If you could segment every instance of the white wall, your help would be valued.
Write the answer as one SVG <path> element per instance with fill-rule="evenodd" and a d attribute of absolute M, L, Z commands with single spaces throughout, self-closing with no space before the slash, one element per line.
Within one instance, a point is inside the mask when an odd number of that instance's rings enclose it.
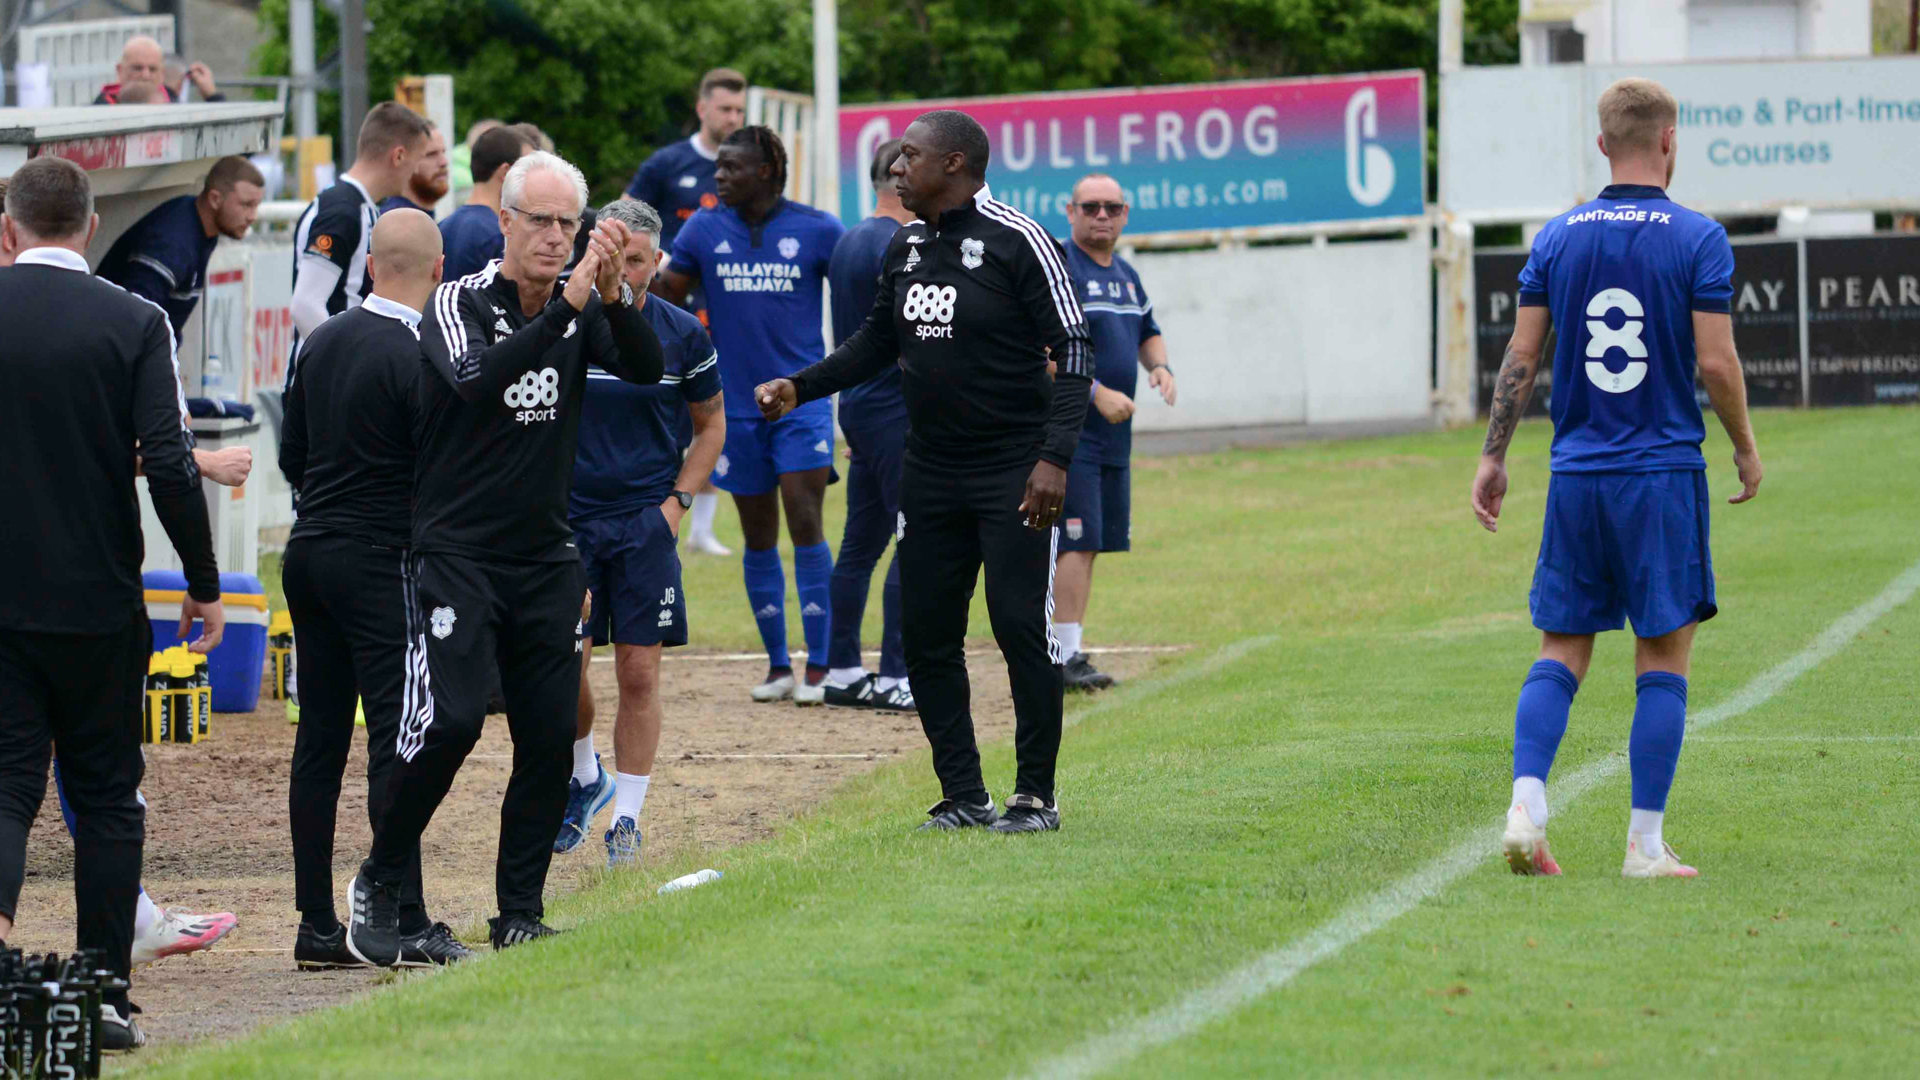
<path fill-rule="evenodd" d="M 1164 254 L 1142 253 L 1132 259 L 1151 297 L 1181 389 L 1177 408 L 1169 408 L 1142 382 L 1136 424 L 1142 431 L 1420 418 L 1430 415 L 1431 289 L 1428 240 L 1418 236 L 1408 239 Z"/>
<path fill-rule="evenodd" d="M 1585 35 L 1585 61 L 1590 64 L 1666 63 L 1690 60 L 1796 57 L 1854 57 L 1871 55 L 1871 5 L 1869 0 L 1587 0 L 1582 4 L 1561 0 L 1522 0 L 1522 65 L 1545 65 L 1544 23 L 1570 24 Z"/>

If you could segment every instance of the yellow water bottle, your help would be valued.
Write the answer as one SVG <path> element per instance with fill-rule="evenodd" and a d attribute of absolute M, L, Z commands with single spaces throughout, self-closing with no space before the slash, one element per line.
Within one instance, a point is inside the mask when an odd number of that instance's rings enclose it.
<path fill-rule="evenodd" d="M 165 692 L 170 666 L 163 653 L 157 652 L 150 657 L 149 669 L 145 683 L 145 707 L 143 719 L 143 743 L 156 743 L 168 741 L 172 699 Z"/>
<path fill-rule="evenodd" d="M 171 741 L 178 743 L 192 743 L 197 741 L 196 694 L 194 690 L 195 669 L 190 656 L 176 655 L 170 664 L 167 693 L 174 701 L 172 712 Z"/>
<path fill-rule="evenodd" d="M 210 735 L 211 696 L 211 684 L 209 660 L 205 654 L 190 654 L 195 670 L 196 726 L 196 739 L 204 739 Z"/>

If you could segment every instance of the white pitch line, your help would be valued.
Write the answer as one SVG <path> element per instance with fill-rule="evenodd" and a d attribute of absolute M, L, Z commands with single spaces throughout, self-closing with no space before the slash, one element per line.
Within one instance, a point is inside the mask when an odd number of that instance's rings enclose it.
<path fill-rule="evenodd" d="M 1184 668 L 1170 675 L 1135 685 L 1140 689 L 1132 692 L 1125 688 L 1118 694 L 1103 693 L 1090 707 L 1066 714 L 1064 726 L 1073 726 L 1088 718 L 1114 709 L 1131 707 L 1145 699 L 1178 687 L 1195 679 L 1210 676 L 1254 651 L 1278 642 L 1280 635 L 1261 635 L 1238 641 L 1217 651 L 1201 663 Z"/>
<path fill-rule="evenodd" d="M 1337 954 L 1449 887 L 1496 855 L 1502 826 L 1477 827 L 1448 851 L 1410 875 L 1353 904 L 1300 939 L 1262 955 L 1221 978 L 1148 1015 L 1122 1023 L 1064 1053 L 1039 1062 L 1027 1076 L 1052 1079 L 1092 1077 L 1123 1064 L 1149 1050 L 1179 1040 L 1281 988 L 1310 967 Z M 1754 679 L 1730 698 L 1692 718 L 1687 727 L 1694 732 L 1741 715 L 1770 700 L 1799 677 L 1845 648 L 1860 631 L 1920 591 L 1919 561 L 1902 573 L 1880 594 L 1839 618 L 1800 652 Z M 1609 754 L 1579 769 L 1553 787 L 1553 800 L 1561 809 L 1626 768 L 1626 754 Z"/>
<path fill-rule="evenodd" d="M 1712 744 L 1769 743 L 1777 742 L 1814 744 L 1841 743 L 1920 742 L 1920 735 L 1838 735 L 1832 736 L 1810 735 L 1721 735 L 1689 738 L 1688 743 L 1700 742 Z"/>
<path fill-rule="evenodd" d="M 766 661 L 765 652 L 718 654 L 665 652 L 662 661 L 683 662 L 733 662 Z M 1091 656 L 1177 653 L 1190 650 L 1191 646 L 1178 645 L 1174 646 L 1124 646 L 1088 648 L 1081 650 Z M 998 649 L 975 649 L 965 652 L 968 657 L 999 656 Z M 596 652 L 592 662 L 608 663 L 613 661 L 613 654 Z M 804 659 L 809 655 L 803 650 L 794 650 L 790 656 Z M 870 649 L 862 655 L 877 658 L 881 653 Z"/>

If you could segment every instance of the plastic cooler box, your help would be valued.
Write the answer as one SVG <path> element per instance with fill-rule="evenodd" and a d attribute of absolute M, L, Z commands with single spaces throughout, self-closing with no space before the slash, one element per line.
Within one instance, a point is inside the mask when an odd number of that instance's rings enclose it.
<path fill-rule="evenodd" d="M 210 653 L 208 669 L 212 685 L 212 710 L 218 713 L 252 713 L 258 704 L 266 655 L 269 612 L 263 586 L 255 575 L 222 572 L 220 578 L 226 625 L 222 643 Z M 183 642 L 178 636 L 178 625 L 186 587 L 184 574 L 171 570 L 150 570 L 143 574 L 146 605 L 156 652 Z"/>

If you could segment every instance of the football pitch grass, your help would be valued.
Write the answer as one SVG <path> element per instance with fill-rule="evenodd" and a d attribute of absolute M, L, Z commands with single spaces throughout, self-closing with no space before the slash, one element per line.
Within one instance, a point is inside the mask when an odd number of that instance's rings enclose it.
<path fill-rule="evenodd" d="M 1026 837 L 911 832 L 937 794 L 924 754 L 864 776 L 763 843 L 612 876 L 549 907 L 566 937 L 381 988 L 359 1001 L 219 1046 L 155 1050 L 135 1066 L 143 1076 L 525 1076 L 667 1072 L 694 1076 L 1365 1075 L 1881 1076 L 1911 1073 L 1920 1049 L 1920 724 L 1920 598 L 1898 604 L 1836 641 L 1792 681 L 1764 682 L 1920 564 L 1920 411 L 1881 408 L 1756 416 L 1768 477 L 1754 504 L 1726 507 L 1735 484 L 1723 436 L 1707 440 L 1721 615 L 1697 637 L 1689 716 L 1720 721 L 1688 737 L 1665 831 L 1699 880 L 1622 881 L 1628 778 L 1621 760 L 1634 699 L 1629 636 L 1603 635 L 1548 789 L 1562 879 L 1514 878 L 1491 845 L 1463 872 L 1416 889 L 1406 913 L 1350 933 L 1340 918 L 1407 883 L 1506 810 L 1513 700 L 1538 642 L 1524 614 L 1546 490 L 1546 424 L 1523 425 L 1509 460 L 1514 483 L 1498 536 L 1478 529 L 1465 503 L 1480 435 L 1470 431 L 1138 463 L 1134 552 L 1100 564 L 1089 641 L 1194 646 L 1130 685 L 1092 700 L 1071 699 L 1059 779 L 1063 832 Z M 1305 942 L 1334 943 L 1281 985 L 1224 1008 L 1194 998 L 1260 957 Z M 753 646 L 745 604 L 703 605 L 712 645 Z M 736 565 L 690 560 L 688 594 L 733 596 Z M 1196 999 L 1197 1020 L 1162 1039 L 1135 1037 L 1156 1012 Z M 665 898 L 654 887 L 701 864 L 724 869 L 724 881 Z M 990 788 L 1008 794 L 1011 747 L 984 748 Z M 1584 770 L 1601 779 L 1570 803 L 1554 790 Z M 997 679 L 997 657 L 972 664 Z"/>

